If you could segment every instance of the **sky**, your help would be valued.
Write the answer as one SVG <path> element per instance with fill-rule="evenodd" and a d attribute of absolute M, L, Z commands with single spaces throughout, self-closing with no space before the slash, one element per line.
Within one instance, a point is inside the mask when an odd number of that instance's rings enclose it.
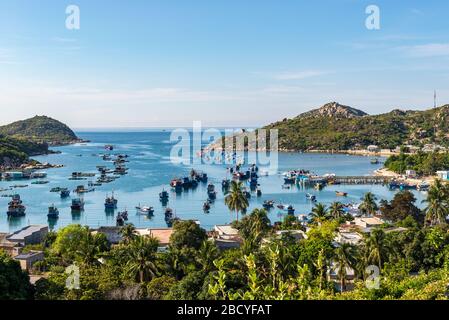
<path fill-rule="evenodd" d="M 0 125 L 37 115 L 47 115 L 62 121 L 74 128 L 127 128 L 192 126 L 192 121 L 201 121 L 204 126 L 256 126 L 294 116 L 332 101 L 351 106 L 372 114 L 387 112 L 393 109 L 426 109 L 433 106 L 434 89 L 437 91 L 437 105 L 449 103 L 449 2 L 445 0 L 372 1 L 344 0 L 127 0 L 0 0 Z M 66 29 L 66 7 L 75 4 L 80 8 L 80 28 L 75 30 Z M 379 9 L 380 29 L 374 30 L 366 28 L 366 7 L 375 4 Z"/>

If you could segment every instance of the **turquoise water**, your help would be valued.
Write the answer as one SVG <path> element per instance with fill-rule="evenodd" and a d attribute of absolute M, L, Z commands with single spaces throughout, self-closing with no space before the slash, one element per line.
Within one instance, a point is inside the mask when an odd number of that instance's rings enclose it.
<path fill-rule="evenodd" d="M 170 151 L 174 143 L 170 141 L 170 131 L 149 131 L 147 132 L 78 132 L 79 137 L 92 141 L 91 143 L 52 148 L 62 153 L 52 155 L 35 157 L 38 161 L 64 165 L 64 168 L 50 169 L 46 170 L 49 184 L 32 186 L 31 181 L 0 181 L 0 189 L 17 184 L 29 184 L 27 188 L 1 192 L 1 194 L 19 193 L 27 209 L 26 217 L 9 219 L 6 214 L 9 198 L 0 197 L 0 231 L 12 232 L 28 224 L 48 224 L 47 216 L 48 206 L 54 204 L 60 211 L 59 220 L 51 227 L 57 229 L 72 223 L 80 223 L 94 227 L 115 225 L 115 215 L 106 213 L 104 209 L 104 198 L 113 191 L 118 201 L 118 211 L 127 209 L 129 213 L 129 222 L 139 227 L 165 227 L 164 210 L 159 200 L 159 193 L 163 188 L 170 190 L 169 183 L 172 178 L 185 176 L 189 174 L 191 166 L 170 163 Z M 321 191 L 299 189 L 295 187 L 289 190 L 282 189 L 283 177 L 279 173 L 294 169 L 308 169 L 318 174 L 333 173 L 340 175 L 368 175 L 382 165 L 372 165 L 368 157 L 327 154 L 280 153 L 278 174 L 258 178 L 263 194 L 259 199 L 254 194 L 250 201 L 250 210 L 261 206 L 264 200 L 273 200 L 287 204 L 293 204 L 297 214 L 309 213 L 313 205 L 304 197 L 307 192 L 315 194 L 318 201 L 328 204 L 333 201 L 358 202 L 365 192 L 371 191 L 380 199 L 391 199 L 394 193 L 383 186 L 375 185 L 330 186 Z M 210 182 L 214 183 L 218 192 L 216 200 L 208 214 L 203 212 L 202 205 L 207 198 L 206 185 L 199 184 L 198 188 L 178 195 L 170 191 L 169 205 L 180 219 L 197 219 L 206 230 L 217 224 L 229 223 L 235 216 L 231 214 L 224 204 L 224 195 L 221 190 L 221 180 L 226 177 L 226 165 L 196 165 L 195 169 L 202 170 L 208 174 Z M 96 165 L 106 165 L 112 168 L 112 163 L 105 162 L 99 155 L 105 153 L 104 144 L 112 144 L 116 148 L 110 154 L 128 154 L 130 162 L 126 164 L 129 169 L 129 173 L 113 182 L 96 188 L 95 192 L 84 194 L 85 211 L 79 215 L 73 216 L 70 209 L 71 198 L 60 199 L 59 193 L 50 193 L 51 187 L 68 187 L 71 191 L 78 185 L 83 184 L 87 186 L 89 179 L 84 181 L 69 181 L 72 172 L 97 172 Z M 134 208 L 139 204 L 155 207 L 155 214 L 151 219 L 137 213 Z M 275 208 L 269 214 L 272 221 L 282 219 L 282 213 Z M 348 192 L 348 197 L 344 198 L 335 196 L 335 190 Z M 416 191 L 418 204 L 425 195 Z M 72 191 L 71 197 L 75 196 Z"/>

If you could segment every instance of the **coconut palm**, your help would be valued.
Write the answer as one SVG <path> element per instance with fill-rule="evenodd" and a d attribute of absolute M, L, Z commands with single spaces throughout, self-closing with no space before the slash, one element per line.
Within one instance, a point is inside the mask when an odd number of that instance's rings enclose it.
<path fill-rule="evenodd" d="M 371 263 L 377 263 L 380 270 L 383 264 L 383 263 L 386 258 L 387 254 L 391 251 L 387 240 L 385 232 L 379 228 L 375 228 L 377 229 L 372 230 L 369 234 L 365 236 L 364 243 L 365 248 L 368 262 Z"/>
<path fill-rule="evenodd" d="M 136 238 L 137 234 L 136 233 L 136 229 L 133 224 L 127 224 L 120 229 L 120 234 L 122 238 L 123 243 L 125 244 L 129 244 L 132 240 Z"/>
<path fill-rule="evenodd" d="M 360 209 L 362 213 L 372 215 L 374 215 L 378 209 L 378 204 L 377 206 L 376 200 L 377 200 L 373 193 L 369 192 L 365 194 L 361 204 L 360 203 L 359 209 Z"/>
<path fill-rule="evenodd" d="M 151 279 L 156 276 L 157 270 L 155 263 L 157 249 L 159 245 L 159 241 L 153 237 L 146 237 L 138 236 L 129 243 L 128 257 L 128 261 L 126 265 L 126 268 L 129 273 L 133 275 L 137 275 L 141 284 L 146 280 Z"/>
<path fill-rule="evenodd" d="M 238 216 L 239 212 L 245 211 L 248 207 L 249 205 L 248 200 L 244 193 L 243 192 L 243 183 L 241 182 L 232 181 L 230 186 L 230 190 L 228 194 L 225 199 L 225 203 L 229 209 L 229 210 L 237 212 L 236 213 L 236 219 L 238 222 Z"/>
<path fill-rule="evenodd" d="M 430 222 L 431 225 L 440 224 L 445 222 L 446 218 L 449 214 L 449 191 L 448 187 L 442 184 L 441 180 L 436 179 L 434 183 L 430 188 L 428 192 L 427 199 L 422 201 L 428 204 L 425 210 L 426 214 L 426 220 Z"/>
<path fill-rule="evenodd" d="M 339 202 L 333 202 L 329 208 L 329 213 L 332 218 L 337 220 L 342 218 L 343 216 L 344 218 L 345 213 L 343 204 Z"/>
<path fill-rule="evenodd" d="M 311 218 L 313 222 L 317 223 L 319 226 L 320 224 L 328 219 L 329 215 L 327 207 L 323 204 L 321 203 L 317 203 L 312 210 L 311 214 Z"/>
<path fill-rule="evenodd" d="M 355 269 L 357 261 L 356 256 L 356 248 L 354 245 L 347 243 L 343 243 L 337 248 L 336 248 L 334 257 L 335 267 L 337 271 L 337 274 L 340 280 L 341 292 L 345 291 L 346 287 L 347 269 Z"/>

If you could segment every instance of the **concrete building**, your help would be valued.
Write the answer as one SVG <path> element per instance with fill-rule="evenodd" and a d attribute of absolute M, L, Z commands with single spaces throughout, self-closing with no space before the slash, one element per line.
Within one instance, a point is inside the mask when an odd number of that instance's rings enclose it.
<path fill-rule="evenodd" d="M 44 241 L 45 238 L 48 233 L 48 226 L 40 225 L 30 225 L 7 236 L 6 239 L 10 242 L 23 245 L 38 244 Z"/>
<path fill-rule="evenodd" d="M 445 171 L 447 170 L 443 171 L 437 171 L 436 174 L 437 175 L 439 179 L 444 180 L 449 180 L 449 171 Z"/>
<path fill-rule="evenodd" d="M 23 246 L 17 243 L 12 242 L 7 240 L 6 237 L 9 235 L 6 233 L 0 233 L 0 250 L 4 251 L 8 254 L 13 257 L 16 256 L 21 253 Z"/>
<path fill-rule="evenodd" d="M 242 239 L 240 235 L 239 236 L 238 230 L 229 225 L 215 225 L 212 234 L 212 240 L 214 241 L 218 248 L 222 250 L 241 247 Z"/>
<path fill-rule="evenodd" d="M 29 271 L 33 268 L 33 266 L 36 262 L 41 261 L 44 259 L 44 255 L 42 251 L 31 251 L 28 253 L 20 254 L 14 257 L 15 260 L 18 260 L 21 266 L 22 270 Z"/>

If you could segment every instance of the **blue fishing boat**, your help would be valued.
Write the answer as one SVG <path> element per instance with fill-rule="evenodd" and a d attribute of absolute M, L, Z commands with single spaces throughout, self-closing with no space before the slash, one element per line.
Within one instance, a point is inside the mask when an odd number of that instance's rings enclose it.
<path fill-rule="evenodd" d="M 76 199 L 72 199 L 72 201 L 71 208 L 72 212 L 79 212 L 84 210 L 84 200 L 81 198 L 74 198 Z"/>
<path fill-rule="evenodd" d="M 169 195 L 167 191 L 163 190 L 159 195 L 160 201 L 164 203 L 164 202 L 168 202 L 169 198 Z"/>
<path fill-rule="evenodd" d="M 209 184 L 207 188 L 207 191 L 208 197 L 210 200 L 214 200 L 216 199 L 216 195 L 215 186 L 213 184 Z"/>
<path fill-rule="evenodd" d="M 16 194 L 14 194 L 11 201 L 10 201 L 8 205 L 8 209 L 7 213 L 8 217 L 16 218 L 17 217 L 21 217 L 25 216 L 26 207 L 24 206 L 20 197 L 20 195 Z"/>
<path fill-rule="evenodd" d="M 59 217 L 59 210 L 53 205 L 48 208 L 48 213 L 47 215 L 49 219 L 58 219 Z"/>

